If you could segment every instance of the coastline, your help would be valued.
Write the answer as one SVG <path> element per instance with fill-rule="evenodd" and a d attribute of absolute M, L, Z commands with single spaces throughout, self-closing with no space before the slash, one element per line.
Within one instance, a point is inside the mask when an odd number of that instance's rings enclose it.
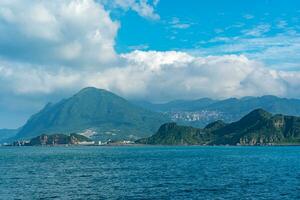
<path fill-rule="evenodd" d="M 189 145 L 173 144 L 175 145 L 169 144 L 123 144 L 114 144 L 94 145 L 83 145 L 69 144 L 49 145 L 28 145 L 24 146 L 4 145 L 0 145 L 0 149 L 2 147 L 51 147 L 49 148 L 54 147 L 283 147 L 296 146 L 300 146 L 300 143 L 295 143 L 297 144 L 290 143 L 292 144 L 282 144 L 262 145 L 197 145 L 199 144 L 193 145 Z"/>

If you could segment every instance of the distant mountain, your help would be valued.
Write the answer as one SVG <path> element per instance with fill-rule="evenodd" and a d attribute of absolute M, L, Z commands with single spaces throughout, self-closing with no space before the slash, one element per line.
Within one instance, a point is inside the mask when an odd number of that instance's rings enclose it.
<path fill-rule="evenodd" d="M 138 140 L 137 143 L 150 144 L 177 145 L 255 145 L 278 144 L 300 144 L 300 117 L 286 116 L 279 114 L 273 115 L 270 113 L 261 109 L 256 109 L 245 116 L 241 119 L 239 121 L 227 124 L 221 121 L 217 121 L 208 125 L 203 129 L 186 126 L 180 126 L 175 123 L 168 123 L 161 126 L 156 134 L 148 138 Z"/>
<path fill-rule="evenodd" d="M 80 133 L 101 140 L 114 139 L 112 140 L 125 139 L 129 139 L 133 140 L 142 137 L 149 136 L 154 133 L 161 124 L 169 120 L 167 117 L 160 113 L 149 111 L 134 105 L 126 100 L 112 93 L 105 90 L 90 87 L 82 90 L 78 93 L 71 97 L 63 100 L 55 104 L 48 104 L 39 112 L 31 117 L 16 135 L 16 139 L 29 139 L 44 134 L 55 134 L 59 133 L 63 134 L 76 133 Z"/>
<path fill-rule="evenodd" d="M 255 109 L 261 108 L 265 110 L 274 114 L 282 114 L 289 115 L 300 116 L 300 99 L 293 99 L 281 98 L 274 96 L 263 96 L 261 97 L 245 97 L 240 99 L 234 98 L 227 99 L 218 101 L 206 98 L 192 101 L 187 101 L 183 100 L 177 101 L 173 101 L 168 103 L 160 104 L 154 104 L 143 102 L 134 102 L 144 108 L 155 111 L 159 111 L 164 113 L 168 115 L 173 121 L 183 125 L 188 125 L 198 127 L 203 127 L 209 123 L 218 120 L 222 120 L 226 122 L 232 122 L 238 120 L 243 116 Z"/>
<path fill-rule="evenodd" d="M 161 112 L 167 112 L 186 111 L 191 111 L 200 110 L 212 104 L 217 102 L 217 100 L 213 100 L 208 98 L 201 98 L 203 99 L 193 100 L 179 100 L 171 101 L 166 103 L 156 104 L 145 101 L 136 101 L 132 102 L 134 103 L 149 110 L 151 110 Z"/>
<path fill-rule="evenodd" d="M 67 144 L 71 145 L 78 144 L 81 142 L 87 142 L 91 141 L 90 139 L 84 136 L 77 134 L 72 134 L 68 135 L 62 134 L 46 135 L 44 134 L 33 138 L 32 138 L 28 144 L 30 146 L 49 145 L 63 145 Z"/>
<path fill-rule="evenodd" d="M 0 143 L 4 142 L 8 139 L 14 137 L 18 131 L 19 130 L 13 129 L 0 129 Z"/>

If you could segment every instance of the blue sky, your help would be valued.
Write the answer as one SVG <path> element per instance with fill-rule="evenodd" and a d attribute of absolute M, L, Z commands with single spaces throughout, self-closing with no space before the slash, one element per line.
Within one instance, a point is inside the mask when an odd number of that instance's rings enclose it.
<path fill-rule="evenodd" d="M 258 45 L 254 49 L 251 45 L 242 47 L 232 50 L 222 49 L 223 46 L 238 45 L 243 41 L 250 41 L 256 39 L 275 39 L 280 36 L 286 36 L 292 38 L 299 34 L 300 28 L 299 24 L 300 2 L 295 0 L 286 1 L 274 0 L 226 0 L 204 1 L 192 0 L 186 1 L 179 0 L 170 2 L 171 1 L 160 1 L 155 8 L 157 14 L 160 16 L 160 20 L 150 20 L 146 18 L 142 18 L 135 12 L 128 12 L 121 14 L 117 11 L 112 12 L 112 16 L 119 19 L 122 25 L 117 36 L 116 50 L 121 53 L 132 51 L 134 49 L 166 51 L 169 50 L 180 50 L 188 51 L 204 55 L 240 54 L 246 54 L 250 57 L 260 57 L 255 53 L 262 53 L 267 49 L 271 47 L 280 47 L 288 45 L 283 41 L 271 41 Z M 277 62 L 271 59 L 262 57 L 261 60 L 266 62 L 276 68 L 282 68 L 285 70 L 297 70 L 297 66 L 289 66 L 284 59 L 278 59 Z M 279 65 L 286 64 L 287 69 Z M 300 60 L 293 58 L 297 63 Z"/>
<path fill-rule="evenodd" d="M 150 21 L 144 18 L 140 18 L 137 13 L 131 12 L 127 12 L 120 20 L 122 25 L 117 38 L 117 49 L 122 52 L 132 50 L 127 48 L 136 45 L 144 44 L 148 45 L 150 49 L 161 50 L 180 49 L 184 48 L 189 49 L 196 48 L 200 45 L 199 42 L 211 40 L 216 37 L 232 37 L 243 34 L 243 30 L 252 29 L 261 24 L 268 24 L 274 26 L 266 35 L 270 36 L 280 32 L 276 27 L 281 20 L 285 20 L 290 26 L 296 25 L 299 19 L 293 20 L 299 13 L 299 5 L 298 1 L 290 1 L 293 3 L 286 3 L 286 1 L 249 0 L 242 1 L 234 0 L 200 1 L 196 0 L 184 1 L 172 1 L 172 6 L 169 1 L 160 1 L 156 7 L 156 11 L 160 16 L 160 20 L 154 20 Z M 180 24 L 184 24 L 187 26 L 175 27 Z"/>
<path fill-rule="evenodd" d="M 0 5 L 0 128 L 15 128 L 21 126 L 31 115 L 39 110 L 48 102 L 55 102 L 70 96 L 84 87 L 93 86 L 111 91 L 126 98 L 162 102 L 178 99 L 195 99 L 205 97 L 220 99 L 234 97 L 272 95 L 290 98 L 300 98 L 300 23 L 300 2 L 295 0 L 200 0 L 50 0 L 33 1 L 29 0 L 1 0 Z"/>

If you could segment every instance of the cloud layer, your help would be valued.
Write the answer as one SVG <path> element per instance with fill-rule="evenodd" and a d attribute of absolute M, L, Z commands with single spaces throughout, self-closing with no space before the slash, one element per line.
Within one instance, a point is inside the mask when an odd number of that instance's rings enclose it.
<path fill-rule="evenodd" d="M 2 91 L 7 90 L 13 91 L 17 94 L 50 94 L 58 90 L 74 90 L 89 86 L 94 86 L 110 90 L 129 98 L 147 99 L 154 101 L 164 101 L 181 98 L 190 99 L 203 97 L 220 98 L 250 96 L 256 96 L 268 94 L 293 97 L 299 97 L 299 93 L 295 92 L 297 87 L 300 86 L 300 73 L 294 72 L 285 72 L 266 68 L 263 64 L 242 55 L 208 56 L 204 57 L 191 55 L 183 52 L 173 51 L 162 52 L 152 51 L 136 51 L 126 54 L 121 54 L 119 58 L 119 65 L 108 68 L 92 70 L 81 68 L 68 69 L 62 68 L 55 70 L 47 70 L 34 66 L 26 66 L 23 64 L 4 62 L 0 63 L 0 78 L 2 87 Z"/>

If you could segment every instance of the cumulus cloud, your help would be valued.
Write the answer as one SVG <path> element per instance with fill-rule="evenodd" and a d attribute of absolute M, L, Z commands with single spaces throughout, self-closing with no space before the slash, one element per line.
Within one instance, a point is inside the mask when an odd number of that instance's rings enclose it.
<path fill-rule="evenodd" d="M 268 69 L 261 63 L 241 55 L 209 56 L 193 56 L 187 53 L 175 51 L 168 51 L 164 52 L 154 51 L 132 51 L 134 52 L 120 55 L 120 64 L 106 69 L 96 70 L 90 70 L 62 68 L 54 70 L 47 70 L 34 66 L 26 66 L 16 63 L 2 62 L 0 65 L 0 81 L 3 89 L 11 90 L 18 94 L 50 94 L 59 90 L 75 90 L 87 86 L 93 86 L 106 89 L 117 93 L 127 98 L 144 99 L 155 101 L 164 101 L 181 98 L 190 99 L 203 97 L 222 98 L 247 96 L 251 95 L 256 96 L 268 94 L 282 96 L 299 97 L 299 93 L 295 93 L 295 88 L 300 86 L 299 72 L 287 72 Z"/>
<path fill-rule="evenodd" d="M 92 66 L 99 66 L 104 63 L 112 62 L 116 56 L 114 49 L 115 39 L 119 24 L 111 19 L 108 12 L 99 4 L 92 0 L 53 0 L 49 1 L 45 0 L 38 1 L 22 0 L 16 0 L 12 1 L 0 1 L 0 55 L 5 58 L 44 65 L 54 64 L 55 65 L 75 66 L 79 65 Z"/>
<path fill-rule="evenodd" d="M 163 101 L 182 98 L 189 99 L 204 97 L 221 98 L 234 97 L 239 97 L 251 95 L 256 96 L 270 94 L 281 96 L 292 96 L 295 94 L 289 92 L 289 82 L 293 79 L 295 85 L 299 85 L 300 81 L 296 81 L 295 77 L 290 77 L 300 73 L 292 72 L 284 72 L 267 69 L 263 64 L 250 59 L 242 55 L 208 56 L 203 57 L 199 56 L 195 56 L 182 52 L 170 51 L 166 52 L 148 51 L 135 51 L 131 53 L 120 55 L 125 59 L 126 67 L 110 69 L 95 75 L 97 77 L 90 79 L 89 84 L 108 89 L 128 97 L 132 97 L 158 101 Z"/>
<path fill-rule="evenodd" d="M 47 70 L 41 67 L 22 63 L 7 62 L 1 61 L 0 64 L 0 88 L 2 93 L 5 91 L 11 91 L 16 94 L 24 94 L 28 95 L 41 93 L 44 94 L 48 94 L 61 89 L 69 89 L 73 87 L 78 87 L 80 80 L 80 73 L 74 73 L 74 70 L 70 70 L 66 68 L 61 68 L 53 70 Z"/>

